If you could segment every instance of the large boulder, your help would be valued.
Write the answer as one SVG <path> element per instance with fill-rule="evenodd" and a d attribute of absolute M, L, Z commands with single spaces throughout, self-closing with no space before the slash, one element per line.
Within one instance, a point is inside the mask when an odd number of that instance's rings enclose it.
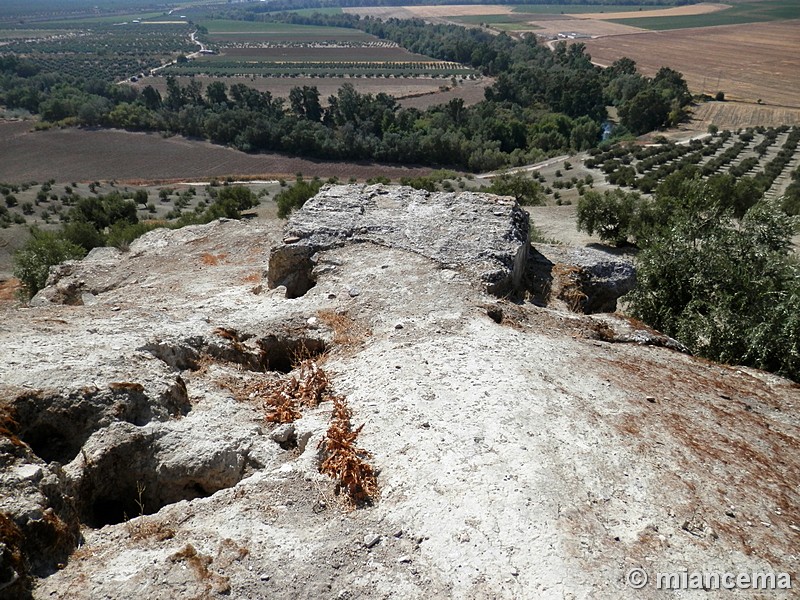
<path fill-rule="evenodd" d="M 410 251 L 431 259 L 443 267 L 460 271 L 481 284 L 488 293 L 500 295 L 520 289 L 526 267 L 529 245 L 529 217 L 512 199 L 477 193 L 433 193 L 406 187 L 339 185 L 326 187 L 291 216 L 286 228 L 284 243 L 273 249 L 270 259 L 268 281 L 270 288 L 285 285 L 288 297 L 302 296 L 314 283 L 313 269 L 316 253 L 356 243 L 371 243 L 391 248 Z"/>

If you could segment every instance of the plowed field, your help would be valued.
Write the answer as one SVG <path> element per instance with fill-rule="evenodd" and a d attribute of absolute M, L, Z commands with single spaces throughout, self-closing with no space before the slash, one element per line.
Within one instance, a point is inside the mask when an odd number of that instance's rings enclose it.
<path fill-rule="evenodd" d="M 713 94 L 722 90 L 728 99 L 755 102 L 761 99 L 766 104 L 800 108 L 800 21 L 762 23 L 644 33 L 582 40 L 595 62 L 606 66 L 624 55 L 636 61 L 641 71 L 652 76 L 661 66 L 668 66 L 683 73 L 692 92 Z"/>
<path fill-rule="evenodd" d="M 430 173 L 430 168 L 408 168 L 391 165 L 314 160 L 285 156 L 273 153 L 249 154 L 209 143 L 178 137 L 164 138 L 156 134 L 134 133 L 115 130 L 94 130 L 68 129 L 31 132 L 32 123 L 23 122 L 0 123 L 0 137 L 4 142 L 0 155 L 0 181 L 14 182 L 45 181 L 51 178 L 60 181 L 122 180 L 157 181 L 188 179 L 201 180 L 213 177 L 244 176 L 267 178 L 283 176 L 292 178 L 298 171 L 307 176 L 338 177 L 346 181 L 351 176 L 363 179 L 382 175 L 391 178 Z"/>

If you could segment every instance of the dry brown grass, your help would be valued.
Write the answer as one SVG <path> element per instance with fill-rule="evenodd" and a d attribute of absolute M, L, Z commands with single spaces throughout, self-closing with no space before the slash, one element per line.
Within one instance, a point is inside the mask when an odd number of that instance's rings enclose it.
<path fill-rule="evenodd" d="M 582 268 L 572 265 L 566 265 L 562 263 L 558 263 L 552 268 L 553 280 L 558 284 L 553 286 L 557 298 L 564 301 L 571 312 L 582 313 L 588 297 L 583 291 L 581 282 Z"/>
<path fill-rule="evenodd" d="M 230 594 L 230 583 L 228 578 L 220 575 L 210 570 L 209 567 L 214 560 L 209 556 L 199 553 L 192 544 L 188 543 L 183 548 L 169 557 L 169 560 L 174 563 L 178 563 L 183 562 L 187 563 L 194 572 L 198 580 L 205 584 L 206 588 L 205 592 L 205 596 L 212 594 Z"/>
<path fill-rule="evenodd" d="M 361 343 L 370 335 L 369 329 L 359 324 L 346 313 L 327 309 L 317 311 L 317 316 L 321 322 L 330 328 L 334 333 L 333 343 L 339 346 L 351 347 Z"/>
<path fill-rule="evenodd" d="M 378 492 L 377 477 L 375 471 L 367 461 L 371 457 L 367 451 L 354 445 L 364 425 L 353 430 L 351 421 L 352 413 L 344 396 L 334 396 L 333 400 L 334 406 L 331 422 L 325 437 L 320 443 L 324 456 L 319 468 L 320 472 L 334 478 L 337 482 L 335 490 L 337 494 L 344 492 L 352 505 L 359 506 L 373 502 Z"/>
<path fill-rule="evenodd" d="M 177 532 L 162 521 L 154 519 L 149 519 L 145 517 L 139 517 L 139 518 L 128 521 L 125 526 L 130 538 L 135 541 L 141 541 L 153 539 L 160 542 L 174 538 Z"/>

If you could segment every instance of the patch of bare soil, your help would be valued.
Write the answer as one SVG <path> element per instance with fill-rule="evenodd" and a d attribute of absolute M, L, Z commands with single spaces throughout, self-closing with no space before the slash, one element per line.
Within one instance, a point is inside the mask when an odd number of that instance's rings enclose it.
<path fill-rule="evenodd" d="M 729 100 L 766 103 L 784 107 L 800 107 L 800 47 L 797 34 L 799 21 L 774 22 L 687 29 L 607 37 L 585 41 L 587 50 L 597 64 L 607 65 L 624 56 L 634 59 L 644 75 L 653 76 L 660 67 L 666 66 L 682 72 L 693 93 L 707 93 L 713 95 L 722 90 Z"/>
<path fill-rule="evenodd" d="M 337 177 L 346 180 L 353 176 L 360 179 L 383 176 L 395 179 L 402 176 L 428 174 L 431 168 L 315 160 L 287 156 L 274 153 L 248 154 L 204 141 L 192 140 L 177 136 L 165 138 L 157 134 L 127 132 L 118 130 L 56 129 L 45 131 L 31 131 L 31 123 L 0 123 L 0 137 L 4 138 L 4 160 L 0 161 L 0 181 L 16 182 L 56 180 L 61 181 L 126 180 L 148 181 L 190 179 L 194 180 L 228 176 L 267 179 L 278 177 L 292 177 L 299 171 L 306 176 Z"/>

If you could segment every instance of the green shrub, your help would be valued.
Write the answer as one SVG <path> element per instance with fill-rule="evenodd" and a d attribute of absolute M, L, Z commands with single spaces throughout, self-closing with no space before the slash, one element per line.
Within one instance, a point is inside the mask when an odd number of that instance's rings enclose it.
<path fill-rule="evenodd" d="M 800 381 L 800 268 L 789 252 L 793 223 L 776 205 L 761 202 L 750 209 L 742 219 L 736 219 L 731 210 L 676 211 L 637 256 L 637 287 L 627 298 L 633 314 L 648 324 L 681 341 L 694 353 L 721 362 L 748 365 L 773 371 Z M 705 195 L 704 186 L 695 183 L 695 194 Z M 685 205 L 696 204 L 690 199 Z"/>
<path fill-rule="evenodd" d="M 639 232 L 644 216 L 648 211 L 647 202 L 636 192 L 625 192 L 619 189 L 611 191 L 606 190 L 602 194 L 593 190 L 587 191 L 579 200 L 577 210 L 577 227 L 591 235 L 597 234 L 601 240 L 620 245 L 635 240 Z"/>
<path fill-rule="evenodd" d="M 282 191 L 276 195 L 275 199 L 278 209 L 278 216 L 281 218 L 287 218 L 292 211 L 303 206 L 307 200 L 315 196 L 323 184 L 318 178 L 308 182 L 299 177 L 296 182 L 292 187 Z"/>
<path fill-rule="evenodd" d="M 14 259 L 14 274 L 22 283 L 27 294 L 31 297 L 44 287 L 47 281 L 50 267 L 69 260 L 82 258 L 86 253 L 85 249 L 61 237 L 57 234 L 36 229 L 31 229 L 32 236 L 22 248 L 16 252 Z"/>
<path fill-rule="evenodd" d="M 119 222 L 110 227 L 107 237 L 107 245 L 115 247 L 126 252 L 132 241 L 146 233 L 163 226 L 157 223 L 141 223 L 131 224 L 124 222 Z"/>
<path fill-rule="evenodd" d="M 514 197 L 519 204 L 531 206 L 540 205 L 544 204 L 544 191 L 540 183 L 521 173 L 514 174 L 503 174 L 496 177 L 492 180 L 492 184 L 486 189 L 487 192 L 499 195 Z"/>

